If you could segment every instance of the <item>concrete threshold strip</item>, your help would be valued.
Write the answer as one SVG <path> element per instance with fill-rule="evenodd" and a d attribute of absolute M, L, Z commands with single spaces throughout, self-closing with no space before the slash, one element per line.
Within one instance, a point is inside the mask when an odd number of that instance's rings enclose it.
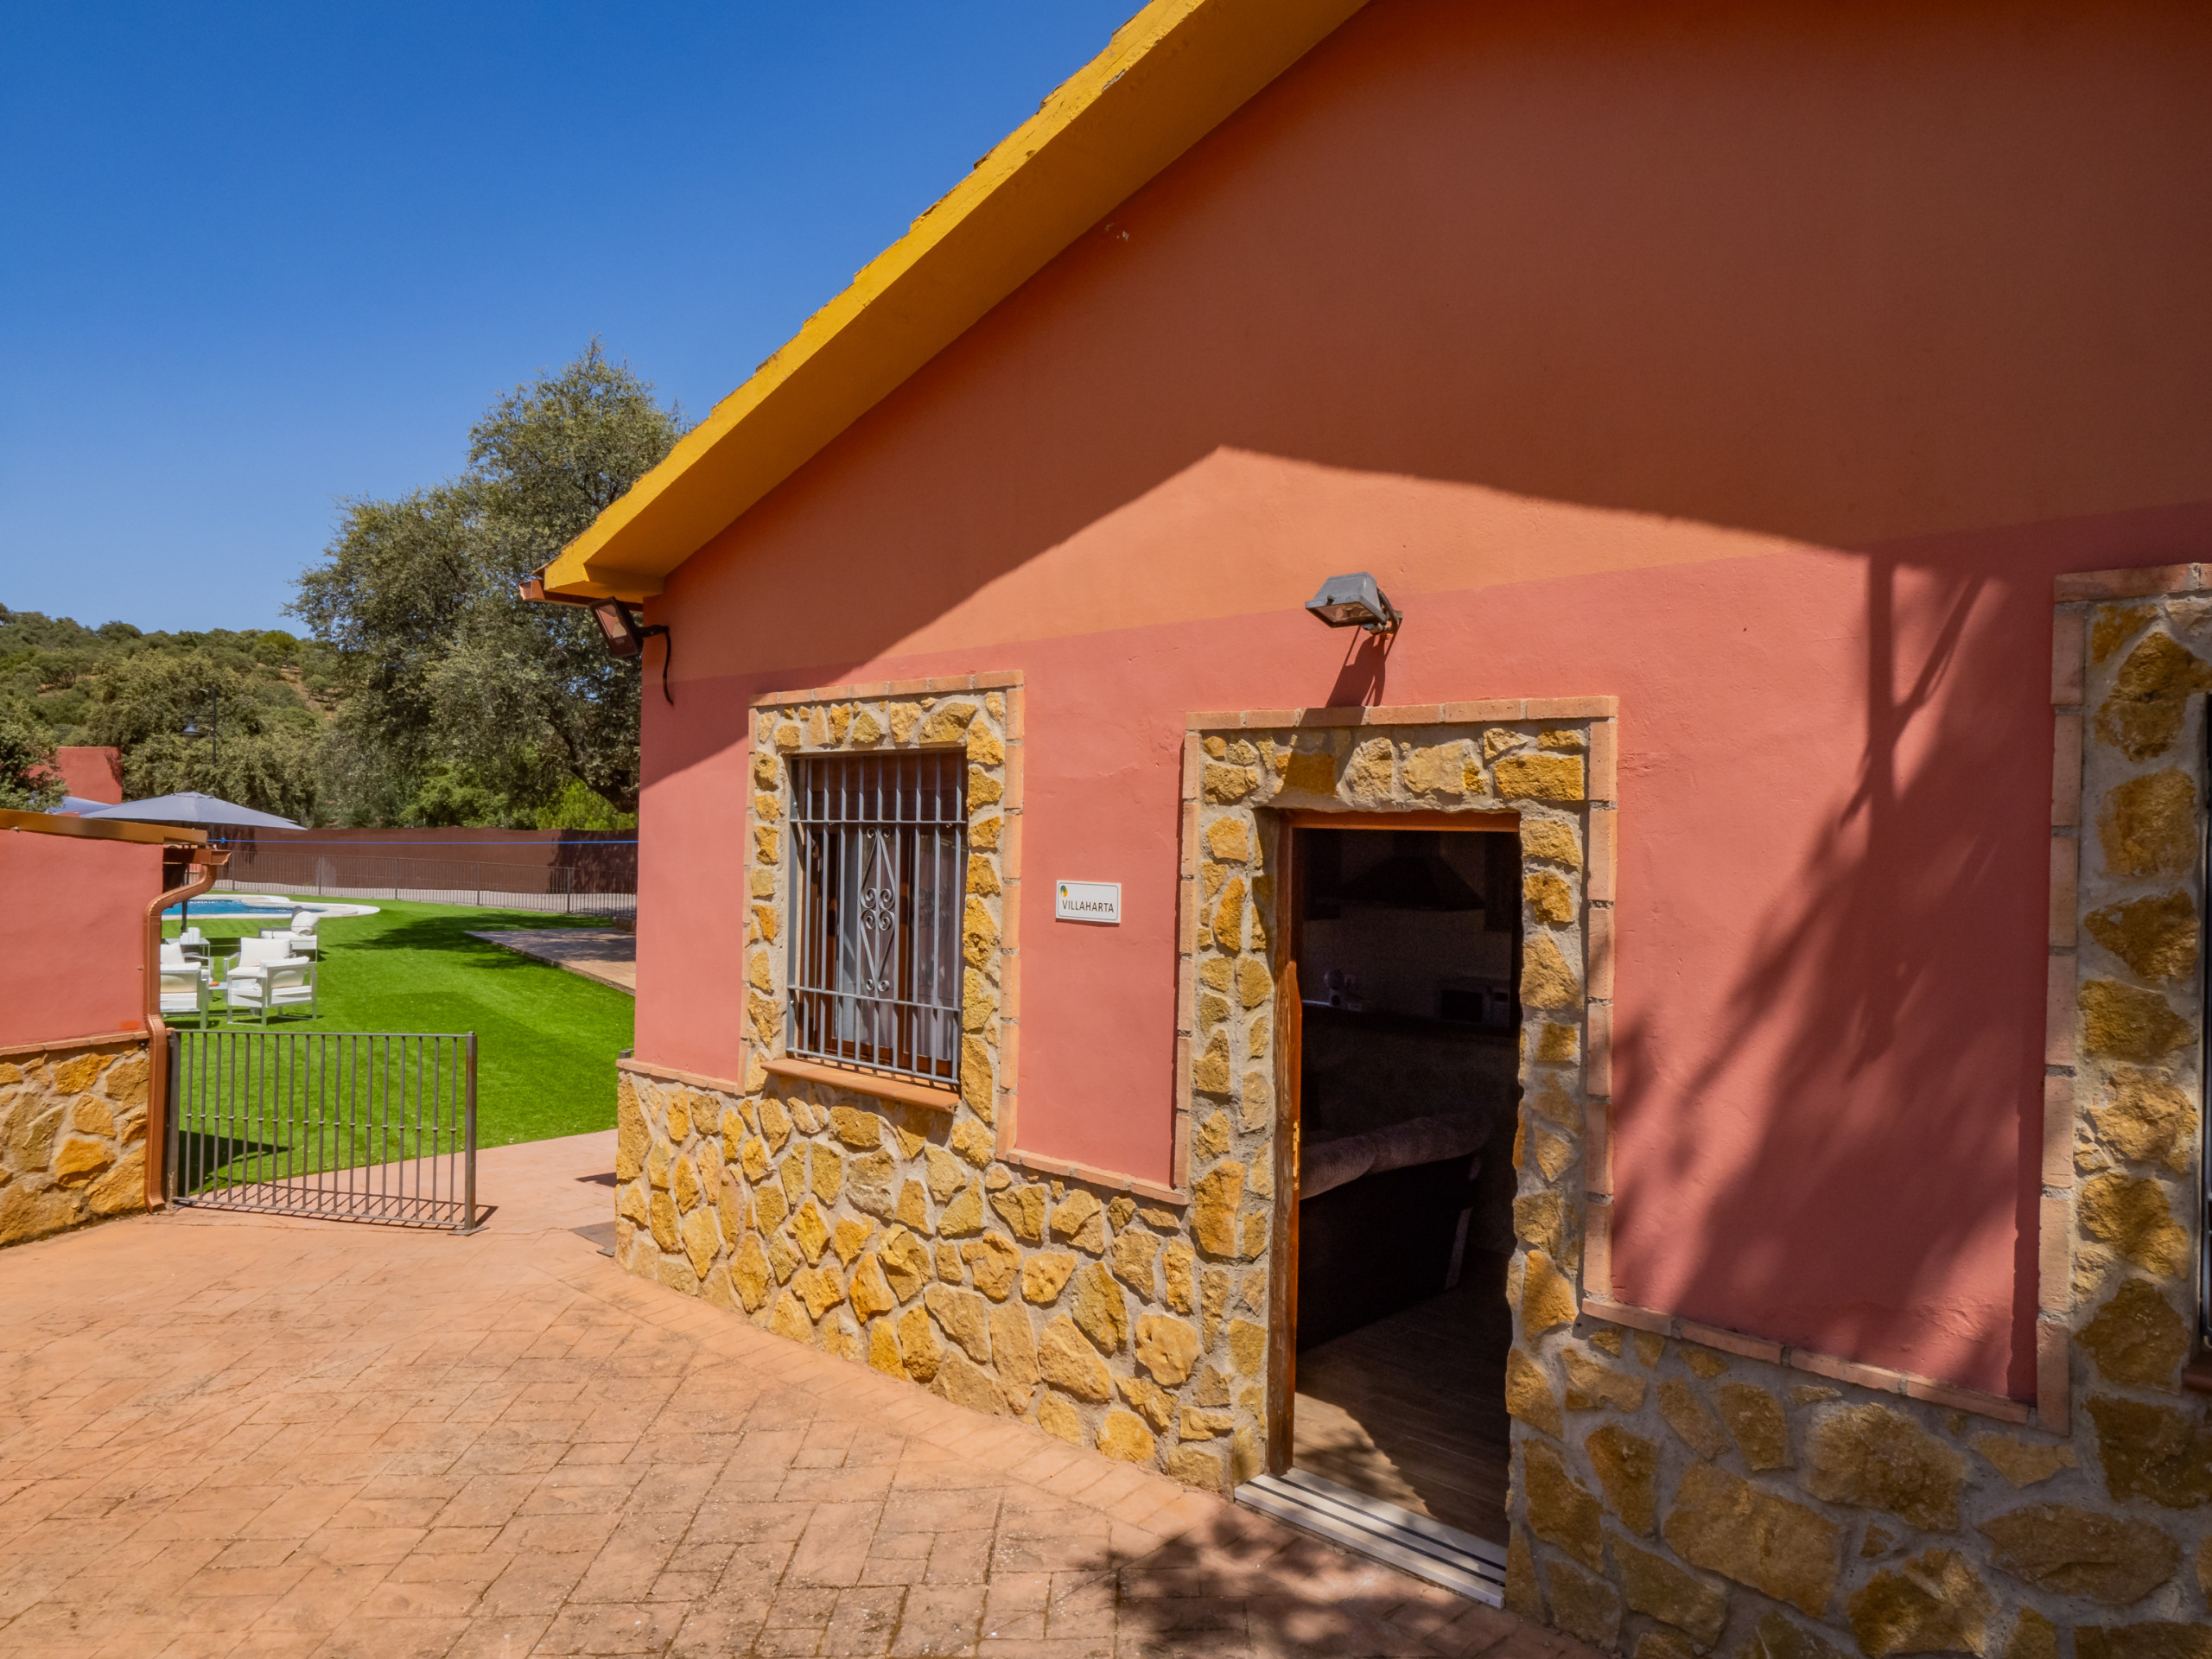
<path fill-rule="evenodd" d="M 1503 1547 L 1308 1473 L 1294 1470 L 1282 1476 L 1261 1476 L 1236 1486 L 1235 1501 L 1351 1550 L 1478 1601 L 1502 1607 L 1507 1554 Z"/>

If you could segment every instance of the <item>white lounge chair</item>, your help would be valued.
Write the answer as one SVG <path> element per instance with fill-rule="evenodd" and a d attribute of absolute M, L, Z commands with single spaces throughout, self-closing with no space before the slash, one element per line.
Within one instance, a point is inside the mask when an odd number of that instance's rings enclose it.
<path fill-rule="evenodd" d="M 257 937 L 238 939 L 239 953 L 232 966 L 232 972 L 257 968 L 269 963 L 286 959 L 293 955 L 289 935 L 280 932 L 273 935 L 266 933 Z"/>
<path fill-rule="evenodd" d="M 234 1015 L 249 1011 L 256 1011 L 265 1027 L 272 1009 L 299 1008 L 312 1015 L 317 1012 L 317 966 L 297 957 L 264 960 L 251 966 L 232 969 L 223 984 L 228 1012 Z"/>
<path fill-rule="evenodd" d="M 264 969 L 276 963 L 296 961 L 289 933 L 276 936 L 241 937 L 238 941 L 238 955 L 229 965 L 220 988 L 228 1007 L 234 1009 L 242 1004 L 259 1011 L 263 996 L 256 983 Z"/>
<path fill-rule="evenodd" d="M 319 942 L 312 930 L 302 931 L 296 930 L 263 930 L 259 936 L 262 939 L 278 941 L 287 944 L 286 955 L 314 959 L 319 956 Z"/>
<path fill-rule="evenodd" d="M 194 1015 L 205 1021 L 212 1013 L 212 988 L 207 969 L 196 964 L 180 960 L 174 964 L 167 959 L 167 944 L 160 972 L 159 1009 L 162 1015 Z"/>

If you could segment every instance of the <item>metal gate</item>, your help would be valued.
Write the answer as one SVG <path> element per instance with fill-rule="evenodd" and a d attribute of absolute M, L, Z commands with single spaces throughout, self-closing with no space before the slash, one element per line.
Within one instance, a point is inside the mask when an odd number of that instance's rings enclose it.
<path fill-rule="evenodd" d="M 167 1195 L 170 1203 L 474 1231 L 476 1225 L 476 1035 L 216 1030 L 169 1033 Z"/>

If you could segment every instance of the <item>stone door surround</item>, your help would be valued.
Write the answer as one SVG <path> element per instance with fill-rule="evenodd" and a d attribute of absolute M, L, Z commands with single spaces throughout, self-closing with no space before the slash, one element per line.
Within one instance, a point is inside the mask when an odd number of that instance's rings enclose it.
<path fill-rule="evenodd" d="M 1522 1338 L 1536 1349 L 1545 1331 L 1573 1320 L 1578 1291 L 1608 1286 L 1611 1186 L 1605 1158 L 1611 1083 L 1613 888 L 1618 743 L 1617 699 L 1587 698 L 1199 713 L 1187 720 L 1183 759 L 1176 1103 L 1177 1183 L 1189 1182 L 1203 1251 L 1266 1264 L 1246 1271 L 1240 1301 L 1266 1317 L 1268 1465 L 1279 1470 L 1289 1459 L 1290 1325 L 1289 1252 L 1280 1246 L 1294 1218 L 1296 1139 L 1276 1109 L 1293 1084 L 1275 1028 L 1289 938 L 1288 894 L 1276 881 L 1293 823 L 1340 815 L 1348 828 L 1369 815 L 1422 814 L 1517 828 L 1522 847 L 1522 1151 L 1515 1216 L 1520 1240 L 1509 1287 Z"/>

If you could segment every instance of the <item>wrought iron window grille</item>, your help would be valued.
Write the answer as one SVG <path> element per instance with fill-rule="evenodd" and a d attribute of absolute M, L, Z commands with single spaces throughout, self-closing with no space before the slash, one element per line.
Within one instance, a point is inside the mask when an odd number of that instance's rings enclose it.
<path fill-rule="evenodd" d="M 801 757 L 792 760 L 786 1033 L 787 1054 L 860 1066 L 925 1084 L 950 1087 L 957 1084 L 961 1017 L 961 925 L 966 861 L 965 755 L 960 749 L 897 753 Z"/>

